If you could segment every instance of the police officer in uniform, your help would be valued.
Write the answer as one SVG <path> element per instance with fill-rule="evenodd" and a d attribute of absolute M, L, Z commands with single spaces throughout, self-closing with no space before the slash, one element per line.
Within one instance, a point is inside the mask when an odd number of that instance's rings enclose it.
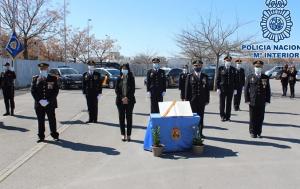
<path fill-rule="evenodd" d="M 58 82 L 57 81 L 57 77 L 52 75 L 48 74 L 48 69 L 49 65 L 45 63 L 38 64 L 40 71 L 40 75 L 34 76 L 32 80 L 31 93 L 34 99 L 35 103 L 35 109 L 38 121 L 38 134 L 39 140 L 36 142 L 40 142 L 44 141 L 45 136 L 44 131 L 45 133 L 45 115 L 47 115 L 49 122 L 51 135 L 57 142 L 59 139 L 59 134 L 57 131 L 56 119 L 55 110 L 57 107 L 57 96 L 59 92 Z"/>
<path fill-rule="evenodd" d="M 297 71 L 295 65 L 292 65 L 289 70 L 288 75 L 289 81 L 290 91 L 291 95 L 290 98 L 295 98 L 295 89 L 296 79 Z"/>
<path fill-rule="evenodd" d="M 160 59 L 158 58 L 154 58 L 153 60 L 152 58 L 153 68 L 154 69 L 150 69 L 147 74 L 147 89 L 148 97 L 150 97 L 151 101 L 151 113 L 159 113 L 159 109 L 158 102 L 162 102 L 163 100 L 163 96 L 165 95 L 166 91 L 166 80 L 165 71 L 161 69 L 160 68 Z"/>
<path fill-rule="evenodd" d="M 185 98 L 185 87 L 186 79 L 188 75 L 188 66 L 186 65 L 184 66 L 183 67 L 183 71 L 180 75 L 179 78 L 179 83 L 180 97 L 182 101 L 183 101 L 187 100 Z"/>
<path fill-rule="evenodd" d="M 95 62 L 93 61 L 89 61 L 88 64 L 88 72 L 84 73 L 83 76 L 83 88 L 82 86 L 83 93 L 86 97 L 87 104 L 89 115 L 89 120 L 85 123 L 97 123 L 98 121 L 98 101 L 102 92 L 101 77 L 100 73 L 96 72 L 95 69 Z"/>
<path fill-rule="evenodd" d="M 237 60 L 235 61 L 236 65 L 236 86 L 237 92 L 234 96 L 234 107 L 235 111 L 240 111 L 240 104 L 241 100 L 242 92 L 245 82 L 245 72 L 243 68 L 241 66 L 242 60 Z"/>
<path fill-rule="evenodd" d="M 280 78 L 282 86 L 283 93 L 282 96 L 286 96 L 287 92 L 288 85 L 289 79 L 288 74 L 289 74 L 288 70 L 288 66 L 289 65 L 285 64 L 281 74 L 280 73 Z"/>
<path fill-rule="evenodd" d="M 225 66 L 221 66 L 218 71 L 217 82 L 217 93 L 219 94 L 220 102 L 220 107 L 219 105 L 220 112 L 220 116 L 222 121 L 230 121 L 232 101 L 233 95 L 237 94 L 236 85 L 236 69 L 233 67 L 231 65 L 232 58 L 230 56 L 226 56 L 224 59 L 225 63 Z"/>
<path fill-rule="evenodd" d="M 269 78 L 267 75 L 263 74 L 262 73 L 263 64 L 265 64 L 261 61 L 256 61 L 252 64 L 255 66 L 255 73 L 248 76 L 246 81 L 244 94 L 245 96 L 245 102 L 250 105 L 249 106 L 250 121 L 249 128 L 250 134 L 252 138 L 257 138 L 257 137 L 261 138 L 262 128 L 263 120 L 264 122 L 265 107 L 267 103 L 270 103 L 271 97 L 271 91 L 269 82 Z"/>
<path fill-rule="evenodd" d="M 5 70 L 2 74 L 1 72 L 1 85 L 3 93 L 4 100 L 6 109 L 6 113 L 2 115 L 4 116 L 8 116 L 9 115 L 13 116 L 14 114 L 15 105 L 14 98 L 14 80 L 16 79 L 16 75 L 14 71 L 13 72 L 9 63 L 4 64 Z"/>
<path fill-rule="evenodd" d="M 187 79 L 186 80 L 185 91 L 186 97 L 184 98 L 190 101 L 191 107 L 193 112 L 198 114 L 200 117 L 199 129 L 201 137 L 206 138 L 203 134 L 203 129 L 204 125 L 203 124 L 205 107 L 208 103 L 209 105 L 210 95 L 208 77 L 205 73 L 201 73 L 203 62 L 199 60 L 197 60 L 193 62 L 194 70 L 194 72 L 188 75 Z"/>

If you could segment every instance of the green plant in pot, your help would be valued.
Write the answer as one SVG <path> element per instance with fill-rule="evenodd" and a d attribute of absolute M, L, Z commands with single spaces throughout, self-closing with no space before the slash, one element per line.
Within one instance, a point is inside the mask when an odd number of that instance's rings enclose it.
<path fill-rule="evenodd" d="M 156 126 L 152 128 L 152 136 L 153 140 L 152 151 L 154 156 L 157 157 L 161 156 L 163 149 L 163 145 L 161 145 L 160 140 L 160 127 L 158 126 Z"/>
<path fill-rule="evenodd" d="M 198 126 L 193 127 L 194 130 L 193 145 L 192 149 L 195 154 L 199 155 L 203 153 L 204 149 L 204 143 L 203 143 L 204 141 L 202 137 L 201 138 L 200 130 Z"/>

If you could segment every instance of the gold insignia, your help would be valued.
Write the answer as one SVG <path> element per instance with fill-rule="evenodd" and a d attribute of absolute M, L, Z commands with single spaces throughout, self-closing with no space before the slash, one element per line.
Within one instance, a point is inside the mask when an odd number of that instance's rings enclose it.
<path fill-rule="evenodd" d="M 175 140 L 179 140 L 181 137 L 181 132 L 179 128 L 173 128 L 172 131 L 171 136 L 172 134 L 172 139 Z"/>

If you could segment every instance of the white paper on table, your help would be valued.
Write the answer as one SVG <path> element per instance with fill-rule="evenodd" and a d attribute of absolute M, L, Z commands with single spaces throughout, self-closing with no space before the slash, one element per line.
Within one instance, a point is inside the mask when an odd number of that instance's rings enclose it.
<path fill-rule="evenodd" d="M 193 116 L 193 113 L 191 109 L 190 102 L 188 101 L 182 101 L 176 102 L 174 106 L 171 108 L 169 107 L 173 105 L 173 101 L 170 101 L 166 102 L 159 102 L 159 106 L 160 114 L 162 117 L 182 116 Z M 167 113 L 168 109 L 170 111 Z"/>

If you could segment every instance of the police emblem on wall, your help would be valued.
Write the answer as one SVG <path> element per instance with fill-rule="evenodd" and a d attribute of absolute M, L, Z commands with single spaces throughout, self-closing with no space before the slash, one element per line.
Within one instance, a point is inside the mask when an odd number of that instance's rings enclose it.
<path fill-rule="evenodd" d="M 175 140 L 176 140 L 180 139 L 181 135 L 181 132 L 179 128 L 173 128 L 172 131 L 171 136 L 172 134 L 172 139 Z"/>
<path fill-rule="evenodd" d="M 260 22 L 261 28 L 262 26 L 263 37 L 273 41 L 278 42 L 285 39 L 290 37 L 291 27 L 292 29 L 293 23 L 291 19 L 290 12 L 291 11 L 283 9 L 287 6 L 287 0 L 266 0 L 266 5 L 269 9 L 263 11 L 262 21 Z"/>

